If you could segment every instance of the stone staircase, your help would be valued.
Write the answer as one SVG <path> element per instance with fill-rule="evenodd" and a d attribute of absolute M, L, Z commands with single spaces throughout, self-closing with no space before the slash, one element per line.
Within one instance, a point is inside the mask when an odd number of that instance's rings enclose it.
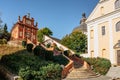
<path fill-rule="evenodd" d="M 99 77 L 95 74 L 97 73 L 95 73 L 91 70 L 90 69 L 86 69 L 83 65 L 84 65 L 84 63 L 81 59 L 76 57 L 77 56 L 74 56 L 69 58 L 72 59 L 74 62 L 74 69 L 69 73 L 65 79 L 62 80 L 76 80 L 85 79 Z"/>
<path fill-rule="evenodd" d="M 75 79 L 73 80 L 78 79 L 84 79 L 97 77 L 95 73 L 90 70 L 84 69 L 86 68 L 81 67 L 81 68 L 76 69 L 72 69 L 74 70 L 70 72 L 72 73 L 69 73 L 65 80 L 68 80 Z"/>

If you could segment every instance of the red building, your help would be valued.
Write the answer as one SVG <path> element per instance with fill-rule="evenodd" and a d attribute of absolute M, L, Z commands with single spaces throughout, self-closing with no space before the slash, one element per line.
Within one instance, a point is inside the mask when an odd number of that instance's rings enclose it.
<path fill-rule="evenodd" d="M 18 20 L 16 23 L 13 27 L 11 31 L 11 39 L 14 40 L 21 40 L 19 41 L 25 40 L 30 41 L 35 44 L 37 43 L 37 37 L 38 23 L 36 22 L 35 26 L 34 23 L 34 18 L 30 18 L 30 15 L 26 16 L 27 15 L 23 16 L 22 20 L 21 20 L 19 15 Z"/>

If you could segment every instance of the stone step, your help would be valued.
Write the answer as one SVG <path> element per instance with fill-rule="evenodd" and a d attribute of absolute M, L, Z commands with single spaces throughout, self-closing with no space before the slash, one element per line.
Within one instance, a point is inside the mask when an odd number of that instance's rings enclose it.
<path fill-rule="evenodd" d="M 70 78 L 70 79 L 77 78 L 81 79 L 90 78 L 94 78 L 98 76 L 96 76 L 92 75 L 94 76 L 90 75 L 85 75 L 87 76 L 83 75 L 85 76 L 70 76 L 65 79 Z"/>
<path fill-rule="evenodd" d="M 98 76 L 92 71 L 87 69 L 86 69 L 83 67 L 79 68 L 76 68 L 72 71 L 70 71 L 72 72 L 68 74 L 67 79 L 70 78 L 68 79 L 72 79 L 77 78 L 75 79 L 79 78 L 81 79 L 88 78 L 93 78 Z"/>
<path fill-rule="evenodd" d="M 79 75 L 75 76 L 69 76 L 66 78 L 85 78 L 96 77 L 96 75 Z"/>
<path fill-rule="evenodd" d="M 118 67 L 111 67 L 106 75 L 107 76 L 114 78 L 120 78 L 120 66 L 116 66 Z"/>
<path fill-rule="evenodd" d="M 68 78 L 62 80 L 114 80 L 112 78 L 105 76 L 97 76 L 97 77 L 85 78 Z M 116 78 L 116 80 L 117 80 L 117 79 Z"/>
<path fill-rule="evenodd" d="M 86 73 L 81 73 L 77 72 L 79 73 L 72 73 L 67 76 L 96 76 L 96 74 Z"/>
<path fill-rule="evenodd" d="M 96 74 L 90 70 L 86 69 L 83 67 L 81 66 L 83 66 L 82 62 L 84 62 L 79 58 L 78 58 L 75 56 L 71 57 L 71 58 L 74 62 L 74 69 L 70 72 L 66 78 L 66 80 L 69 79 L 74 79 L 74 80 L 78 79 L 79 80 L 79 79 L 92 78 L 96 77 Z"/>

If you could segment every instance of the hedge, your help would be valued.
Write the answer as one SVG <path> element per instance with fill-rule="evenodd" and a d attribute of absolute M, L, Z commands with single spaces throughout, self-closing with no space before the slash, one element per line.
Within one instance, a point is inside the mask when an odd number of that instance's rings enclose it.
<path fill-rule="evenodd" d="M 12 54 L 3 56 L 0 62 L 3 66 L 11 72 L 20 76 L 24 79 L 22 80 L 49 80 L 47 79 L 52 80 L 61 80 L 61 75 L 62 69 L 60 65 L 56 63 L 50 61 L 46 61 L 42 59 L 40 58 L 42 57 L 36 56 L 32 55 L 34 54 L 30 54 L 25 50 L 17 52 L 14 54 Z"/>
<path fill-rule="evenodd" d="M 25 48 L 27 44 L 27 41 L 23 40 L 22 42 L 22 46 Z"/>
<path fill-rule="evenodd" d="M 41 47 L 43 46 L 38 45 L 40 46 L 36 46 L 33 51 L 34 53 L 34 55 L 40 56 L 47 61 L 52 61 L 61 65 L 62 64 L 63 65 L 67 65 L 69 62 L 69 60 L 64 57 L 64 56 L 60 54 L 61 55 L 53 56 L 53 53 L 54 55 L 53 51 L 48 51 L 43 48 Z"/>
<path fill-rule="evenodd" d="M 86 60 L 88 64 L 93 65 L 93 71 L 97 72 L 95 73 L 101 73 L 99 74 L 105 75 L 108 71 L 111 66 L 111 64 L 110 60 L 104 58 L 100 58 L 99 57 L 95 58 L 84 58 L 85 62 Z"/>
<path fill-rule="evenodd" d="M 0 39 L 0 44 L 7 44 L 7 40 L 5 39 Z"/>
<path fill-rule="evenodd" d="M 28 52 L 32 52 L 33 45 L 34 44 L 30 43 L 29 44 L 28 43 L 26 47 Z"/>

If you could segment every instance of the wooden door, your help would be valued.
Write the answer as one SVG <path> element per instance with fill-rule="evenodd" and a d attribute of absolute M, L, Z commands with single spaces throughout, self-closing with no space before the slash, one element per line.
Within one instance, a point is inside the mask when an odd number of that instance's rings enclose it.
<path fill-rule="evenodd" d="M 120 67 L 120 50 L 117 50 L 117 65 L 119 65 Z"/>

